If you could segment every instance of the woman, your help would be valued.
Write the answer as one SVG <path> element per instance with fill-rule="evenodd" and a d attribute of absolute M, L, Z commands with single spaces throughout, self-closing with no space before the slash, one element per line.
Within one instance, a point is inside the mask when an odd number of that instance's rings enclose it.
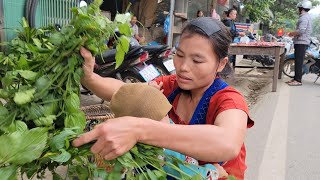
<path fill-rule="evenodd" d="M 228 31 L 223 24 L 208 17 L 202 17 L 193 20 L 184 28 L 174 61 L 174 65 L 176 69 L 176 75 L 160 77 L 154 82 L 163 92 L 167 96 L 173 107 L 169 114 L 175 125 L 158 122 L 149 119 L 130 117 L 124 117 L 110 120 L 78 138 L 72 143 L 75 147 L 96 140 L 98 141 L 92 146 L 91 151 L 100 154 L 107 160 L 113 159 L 123 154 L 133 147 L 137 142 L 158 146 L 176 151 L 199 160 L 202 165 L 211 162 L 220 162 L 225 170 L 239 179 L 244 179 L 245 163 L 245 149 L 243 144 L 247 127 L 251 127 L 253 123 L 248 114 L 248 108 L 242 95 L 231 87 L 226 85 L 217 74 L 223 70 L 228 61 L 227 57 L 230 40 Z M 103 78 L 93 73 L 94 59 L 88 50 L 81 49 L 81 53 L 85 60 L 84 67 L 84 75 L 82 83 L 99 97 L 109 100 L 112 96 L 124 83 L 118 80 L 110 78 Z"/>
<path fill-rule="evenodd" d="M 132 38 L 133 38 L 139 42 L 139 43 L 143 43 L 145 39 L 143 38 L 145 37 L 140 37 L 139 34 L 138 28 L 139 29 L 136 23 L 137 23 L 137 18 L 136 16 L 132 16 L 130 23 L 130 27 L 132 31 Z"/>
<path fill-rule="evenodd" d="M 222 21 L 225 25 L 227 27 L 231 30 L 230 31 L 232 38 L 233 42 L 239 42 L 238 38 L 239 36 L 243 36 L 246 34 L 243 32 L 238 32 L 235 25 L 235 21 L 237 17 L 237 10 L 233 8 L 231 8 L 226 12 L 226 16 L 228 16 Z M 229 57 L 229 62 L 233 64 L 233 67 L 235 67 L 236 61 L 236 57 L 237 56 L 233 55 Z"/>
<path fill-rule="evenodd" d="M 197 17 L 204 17 L 204 15 L 203 11 L 199 10 L 197 12 Z"/>

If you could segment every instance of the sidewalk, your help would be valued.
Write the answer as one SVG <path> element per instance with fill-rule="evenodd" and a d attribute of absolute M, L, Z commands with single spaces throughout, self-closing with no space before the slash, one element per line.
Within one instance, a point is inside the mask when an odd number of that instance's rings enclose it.
<path fill-rule="evenodd" d="M 312 84 L 316 77 L 315 75 L 306 75 L 303 80 L 303 86 L 299 87 L 290 87 L 284 83 L 288 78 L 279 81 L 278 87 L 278 91 L 274 93 L 269 93 L 265 94 L 263 99 L 251 110 L 252 117 L 255 121 L 255 126 L 251 129 L 249 129 L 246 141 L 247 151 L 247 161 L 248 169 L 246 175 L 246 180 L 309 180 L 320 179 L 320 170 L 319 166 L 320 160 L 320 142 L 319 144 L 320 135 L 319 131 L 320 127 L 320 79 L 316 84 Z"/>

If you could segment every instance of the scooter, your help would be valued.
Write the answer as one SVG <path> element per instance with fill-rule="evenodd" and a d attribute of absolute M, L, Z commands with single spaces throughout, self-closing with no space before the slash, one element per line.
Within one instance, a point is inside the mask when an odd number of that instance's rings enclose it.
<path fill-rule="evenodd" d="M 167 47 L 169 46 L 163 45 L 153 45 L 151 46 L 144 46 L 143 49 L 148 52 L 150 57 L 148 61 L 145 63 L 150 64 L 151 64 L 159 71 L 162 76 L 165 75 L 175 74 L 175 68 L 173 64 L 172 52 L 170 48 Z"/>
<path fill-rule="evenodd" d="M 318 44 L 314 44 L 314 42 L 311 42 L 311 44 L 307 50 L 303 66 L 303 74 L 308 74 L 310 73 L 317 74 L 317 79 L 313 82 L 316 83 L 320 76 L 320 47 Z M 291 78 L 295 77 L 294 76 L 295 64 L 295 57 L 294 53 L 292 53 L 288 55 L 287 54 L 286 59 L 283 64 L 283 68 L 282 70 L 285 75 Z"/>

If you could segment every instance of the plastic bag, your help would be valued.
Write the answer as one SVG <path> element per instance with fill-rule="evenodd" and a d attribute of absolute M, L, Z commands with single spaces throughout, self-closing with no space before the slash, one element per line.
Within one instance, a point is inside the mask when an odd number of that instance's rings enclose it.
<path fill-rule="evenodd" d="M 246 44 L 250 42 L 250 38 L 246 36 L 244 36 L 240 38 L 240 43 L 246 43 Z"/>
<path fill-rule="evenodd" d="M 164 31 L 165 35 L 168 35 L 169 34 L 170 22 L 170 16 L 168 15 L 165 20 L 164 23 Z"/>

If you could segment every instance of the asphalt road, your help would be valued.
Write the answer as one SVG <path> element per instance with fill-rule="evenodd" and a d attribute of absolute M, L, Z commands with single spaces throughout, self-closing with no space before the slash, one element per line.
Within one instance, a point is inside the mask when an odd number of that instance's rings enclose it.
<path fill-rule="evenodd" d="M 303 81 L 303 86 L 297 87 L 289 87 L 284 81 L 290 80 L 286 78 L 279 82 L 278 87 L 278 92 L 270 93 L 265 94 L 259 103 L 255 105 L 251 112 L 251 116 L 255 121 L 255 126 L 249 130 L 246 141 L 247 151 L 247 162 L 248 168 L 246 174 L 246 180 L 320 180 L 320 101 L 320 78 L 316 84 L 313 83 L 316 77 L 315 75 L 305 75 Z"/>

